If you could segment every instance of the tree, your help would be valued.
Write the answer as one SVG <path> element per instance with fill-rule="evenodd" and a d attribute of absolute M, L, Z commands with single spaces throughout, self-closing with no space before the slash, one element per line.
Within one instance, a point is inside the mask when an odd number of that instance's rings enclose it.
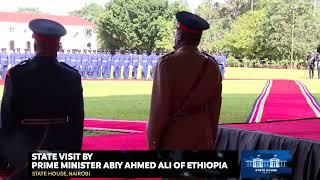
<path fill-rule="evenodd" d="M 105 47 L 113 49 L 136 48 L 142 50 L 144 49 L 151 50 L 156 48 L 161 49 L 173 48 L 174 16 L 175 13 L 180 10 L 186 10 L 186 7 L 183 1 L 175 1 L 169 4 L 168 0 L 113 0 L 108 3 L 97 24 L 100 39 L 102 40 Z"/>
<path fill-rule="evenodd" d="M 23 8 L 18 8 L 17 12 L 22 13 L 41 13 L 41 10 L 40 12 L 39 8 L 25 7 L 21 7 Z"/>
<path fill-rule="evenodd" d="M 259 46 L 257 43 L 257 39 L 258 35 L 263 34 L 261 25 L 263 21 L 265 18 L 265 13 L 262 9 L 257 11 L 250 11 L 245 14 L 241 16 L 232 24 L 231 29 L 228 33 L 225 34 L 224 40 L 225 44 L 224 45 L 229 51 L 232 55 L 246 57 L 251 58 L 255 58 L 256 53 Z"/>
<path fill-rule="evenodd" d="M 103 13 L 104 9 L 99 5 L 95 3 L 92 3 L 88 5 L 85 5 L 82 9 L 73 11 L 68 13 L 70 15 L 74 16 L 78 16 L 86 19 L 92 22 L 97 22 L 101 14 Z"/>
<path fill-rule="evenodd" d="M 266 10 L 266 18 L 262 25 L 263 32 L 258 39 L 258 43 L 260 44 L 261 55 L 270 59 L 276 60 L 289 59 L 296 60 L 301 59 L 305 59 L 306 53 L 315 48 L 319 41 L 319 21 L 317 17 L 318 13 L 312 12 L 312 3 L 307 1 L 291 0 L 293 1 L 285 0 L 275 0 L 267 1 L 264 2 L 264 6 Z"/>

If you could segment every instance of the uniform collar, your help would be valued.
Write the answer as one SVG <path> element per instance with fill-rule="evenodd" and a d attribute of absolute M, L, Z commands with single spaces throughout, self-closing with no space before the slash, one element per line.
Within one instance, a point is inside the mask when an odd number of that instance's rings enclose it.
<path fill-rule="evenodd" d="M 32 59 L 38 63 L 45 64 L 51 64 L 56 63 L 58 62 L 56 57 L 46 56 L 36 56 Z"/>
<path fill-rule="evenodd" d="M 198 49 L 196 45 L 182 45 L 177 51 L 177 52 L 186 51 L 198 51 Z"/>

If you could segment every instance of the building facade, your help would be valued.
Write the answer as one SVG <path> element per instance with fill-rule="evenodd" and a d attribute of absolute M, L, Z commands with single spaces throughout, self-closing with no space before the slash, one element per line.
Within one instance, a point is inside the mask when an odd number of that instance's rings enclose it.
<path fill-rule="evenodd" d="M 81 49 L 97 49 L 97 38 L 96 34 L 94 30 L 95 25 L 88 21 L 79 17 L 73 16 L 59 16 L 44 14 L 18 13 L 4 12 L 0 12 L 0 49 L 5 48 L 9 50 L 20 48 L 21 50 L 28 49 L 33 50 L 33 44 L 32 33 L 27 24 L 33 19 L 41 18 L 53 20 L 58 22 L 65 26 L 67 32 L 66 36 L 61 38 L 61 49 Z"/>

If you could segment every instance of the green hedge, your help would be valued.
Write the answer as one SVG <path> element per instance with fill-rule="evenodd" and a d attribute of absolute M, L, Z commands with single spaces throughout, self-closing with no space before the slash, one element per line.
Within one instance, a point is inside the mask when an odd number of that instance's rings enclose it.
<path fill-rule="evenodd" d="M 228 66 L 231 67 L 237 67 L 256 68 L 263 68 L 282 69 L 289 69 L 291 64 L 290 61 L 291 60 L 286 60 L 286 59 L 278 61 L 266 59 L 261 60 L 257 59 L 249 59 L 245 58 L 241 59 L 238 59 L 233 56 L 229 56 L 228 59 Z M 292 64 L 294 69 L 306 69 L 307 67 L 307 61 L 302 59 L 298 59 L 300 60 L 295 60 Z"/>

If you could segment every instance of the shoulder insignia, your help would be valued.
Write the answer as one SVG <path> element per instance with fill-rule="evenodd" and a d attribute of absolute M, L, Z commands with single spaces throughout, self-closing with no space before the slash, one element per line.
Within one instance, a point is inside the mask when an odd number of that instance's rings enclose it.
<path fill-rule="evenodd" d="M 25 60 L 16 65 L 17 66 L 25 65 L 26 64 L 30 62 L 30 59 L 26 60 Z"/>
<path fill-rule="evenodd" d="M 164 55 L 164 56 L 161 57 L 165 57 L 171 55 L 175 53 L 175 51 L 173 51 L 169 53 Z"/>
<path fill-rule="evenodd" d="M 223 64 L 219 63 L 216 59 L 216 58 L 204 52 L 201 53 L 205 55 L 203 56 L 205 56 L 210 60 L 214 61 L 214 62 L 218 64 L 216 65 L 223 66 Z"/>
<path fill-rule="evenodd" d="M 25 60 L 17 64 L 8 70 L 6 76 L 9 77 L 11 76 L 12 72 L 18 68 L 23 66 L 29 63 L 30 61 L 31 63 L 30 59 L 26 60 Z"/>

